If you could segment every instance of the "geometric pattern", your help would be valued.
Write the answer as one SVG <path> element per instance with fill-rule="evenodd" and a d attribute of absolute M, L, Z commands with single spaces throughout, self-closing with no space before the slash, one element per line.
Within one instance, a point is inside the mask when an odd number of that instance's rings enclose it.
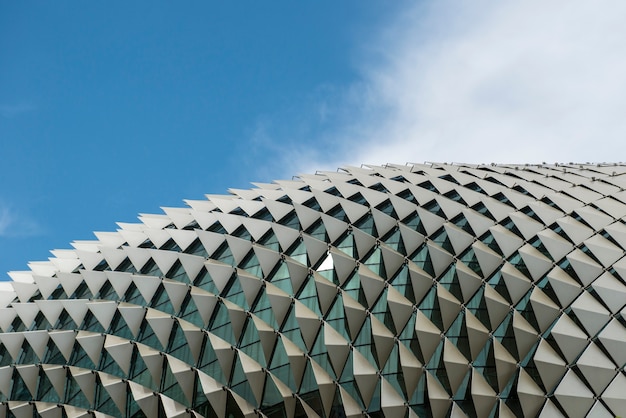
<path fill-rule="evenodd" d="M 29 271 L 9 273 L 13 280 L 0 294 L 0 417 L 253 417 L 614 417 L 626 409 L 626 164 L 482 165 L 428 163 L 353 167 L 307 175 L 187 202 L 187 208 L 164 208 L 164 214 L 139 215 L 140 224 L 120 224 L 116 232 L 96 232 L 97 240 L 73 242 L 73 250 L 55 250 L 48 262 L 31 262 Z"/>

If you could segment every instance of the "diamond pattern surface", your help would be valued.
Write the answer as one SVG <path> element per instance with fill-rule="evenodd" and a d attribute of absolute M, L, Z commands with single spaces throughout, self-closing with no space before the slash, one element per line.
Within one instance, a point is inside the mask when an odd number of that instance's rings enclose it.
<path fill-rule="evenodd" d="M 164 208 L 164 213 L 140 215 L 140 224 L 119 224 L 118 231 L 96 233 L 97 240 L 73 242 L 74 250 L 55 250 L 48 262 L 31 262 L 29 271 L 9 273 L 14 281 L 3 284 L 0 300 L 0 417 L 158 417 L 264 416 L 269 417 L 554 417 L 617 416 L 626 409 L 626 194 L 625 164 L 479 165 L 429 163 L 352 167 L 293 178 L 187 202 L 187 208 Z"/>

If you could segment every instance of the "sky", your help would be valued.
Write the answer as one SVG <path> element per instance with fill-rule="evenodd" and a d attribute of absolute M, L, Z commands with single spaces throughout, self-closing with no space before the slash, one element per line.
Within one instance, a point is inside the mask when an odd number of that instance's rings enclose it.
<path fill-rule="evenodd" d="M 298 2 L 113 1 L 104 3 L 56 0 L 0 3 L 0 279 L 9 279 L 2 272 L 27 269 L 28 262 L 48 259 L 50 249 L 66 249 L 73 240 L 95 239 L 91 231 L 112 231 L 118 222 L 135 222 L 138 213 L 160 213 L 160 207 L 183 206 L 183 199 L 196 199 L 261 182 L 350 165 L 435 161 L 478 163 L 624 161 L 626 146 L 626 3 L 616 0 L 493 1 L 431 0 L 361 0 Z"/>

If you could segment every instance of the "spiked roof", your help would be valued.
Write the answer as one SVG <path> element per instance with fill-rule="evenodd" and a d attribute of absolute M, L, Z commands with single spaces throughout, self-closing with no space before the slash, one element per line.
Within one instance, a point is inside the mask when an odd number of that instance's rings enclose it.
<path fill-rule="evenodd" d="M 295 178 L 187 203 L 187 208 L 164 208 L 164 215 L 141 215 L 139 224 L 120 224 L 116 232 L 96 233 L 97 240 L 73 242 L 74 250 L 55 251 L 49 261 L 30 263 L 30 271 L 9 273 L 13 279 L 0 294 L 0 416 L 211 416 L 372 416 L 497 417 L 614 416 L 626 410 L 626 257 L 626 166 L 619 164 L 504 165 L 410 164 L 354 167 Z"/>

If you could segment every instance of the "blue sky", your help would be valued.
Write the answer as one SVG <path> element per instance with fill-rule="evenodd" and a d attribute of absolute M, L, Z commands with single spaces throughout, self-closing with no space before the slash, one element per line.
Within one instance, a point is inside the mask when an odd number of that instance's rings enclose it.
<path fill-rule="evenodd" d="M 158 213 L 161 206 L 182 206 L 182 199 L 195 199 L 260 182 L 347 164 L 425 161 L 507 162 L 604 161 L 625 160 L 626 142 L 626 6 L 617 0 L 500 2 L 347 0 L 307 2 L 171 2 L 145 1 L 100 3 L 72 1 L 0 2 L 0 255 L 0 272 L 26 269 L 28 261 L 45 260 L 53 248 L 69 248 L 70 241 L 94 238 L 91 231 L 114 230 L 116 221 L 134 222 L 138 213 Z"/>
<path fill-rule="evenodd" d="M 268 148 L 261 143 L 260 130 L 279 114 L 294 118 L 291 108 L 306 115 L 320 97 L 356 78 L 354 45 L 366 38 L 384 15 L 393 12 L 381 1 L 362 6 L 358 1 L 296 3 L 288 1 L 264 2 L 130 2 L 107 3 L 64 1 L 34 3 L 0 2 L 0 233 L 0 271 L 25 269 L 27 261 L 46 259 L 51 248 L 66 248 L 73 239 L 92 239 L 91 230 L 114 230 L 116 221 L 134 221 L 138 212 L 159 212 L 159 206 L 181 206 L 183 198 L 200 199 L 206 193 L 225 193 L 228 187 L 248 187 L 250 181 L 268 181 L 286 174 L 279 142 Z M 321 120 L 307 120 L 307 133 L 320 128 Z"/>

